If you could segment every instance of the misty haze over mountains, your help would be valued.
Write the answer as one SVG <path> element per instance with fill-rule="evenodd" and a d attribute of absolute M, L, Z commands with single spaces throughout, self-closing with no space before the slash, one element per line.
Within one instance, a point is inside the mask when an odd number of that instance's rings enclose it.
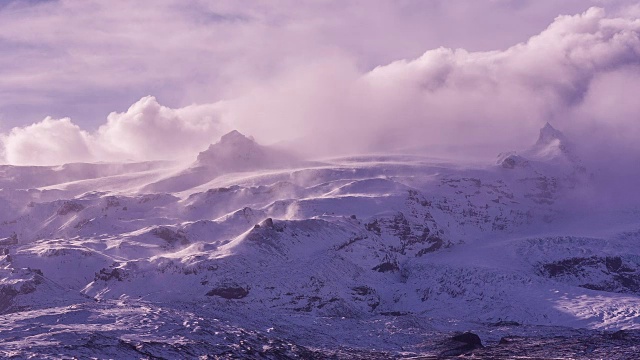
<path fill-rule="evenodd" d="M 174 359 L 235 358 L 264 359 L 515 358 L 634 359 L 640 350 L 640 141 L 638 87 L 640 76 L 640 5 L 634 1 L 413 1 L 249 1 L 241 6 L 232 1 L 83 2 L 10 0 L 0 5 L 0 66 L 0 332 L 0 358 L 63 358 Z"/>

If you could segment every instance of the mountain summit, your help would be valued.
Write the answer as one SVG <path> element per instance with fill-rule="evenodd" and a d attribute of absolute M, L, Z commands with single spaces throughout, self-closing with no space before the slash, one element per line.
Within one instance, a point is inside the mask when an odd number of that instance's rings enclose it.
<path fill-rule="evenodd" d="M 537 142 L 530 149 L 525 152 L 524 156 L 536 160 L 552 160 L 562 158 L 572 161 L 576 161 L 577 159 L 573 151 L 573 146 L 567 139 L 563 133 L 556 129 L 548 122 L 541 128 Z"/>
<path fill-rule="evenodd" d="M 567 141 L 563 133 L 556 129 L 548 122 L 541 128 L 539 133 L 539 137 L 535 145 L 543 145 L 551 143 L 556 141 L 565 142 Z"/>
<path fill-rule="evenodd" d="M 530 165 L 530 161 L 564 165 L 573 165 L 582 167 L 581 162 L 575 152 L 573 145 L 562 132 L 553 127 L 548 121 L 540 130 L 538 138 L 535 144 L 528 149 L 518 154 L 514 152 L 505 153 L 498 155 L 498 163 L 506 168 L 522 167 L 526 167 Z"/>
<path fill-rule="evenodd" d="M 209 146 L 209 148 L 198 155 L 196 165 L 214 168 L 222 172 L 229 172 L 244 171 L 273 168 L 292 165 L 297 162 L 292 156 L 276 149 L 258 144 L 252 137 L 248 137 L 235 130 L 234 130 L 222 136 L 218 142 Z"/>
<path fill-rule="evenodd" d="M 144 190 L 159 192 L 170 192 L 183 191 L 206 183 L 221 175 L 228 173 L 253 171 L 294 167 L 300 164 L 300 160 L 290 154 L 273 147 L 258 144 L 252 137 L 248 137 L 235 130 L 222 136 L 218 142 L 210 145 L 207 150 L 199 153 L 196 161 L 187 168 L 147 186 Z"/>
<path fill-rule="evenodd" d="M 251 144 L 257 144 L 253 138 L 254 137 L 248 137 L 236 130 L 233 130 L 228 133 L 222 136 L 219 142 L 221 144 L 225 144 L 231 146 L 239 146 Z"/>

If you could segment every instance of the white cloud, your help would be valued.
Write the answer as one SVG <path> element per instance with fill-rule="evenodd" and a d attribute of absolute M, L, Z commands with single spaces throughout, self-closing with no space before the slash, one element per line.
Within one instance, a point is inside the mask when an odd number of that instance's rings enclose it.
<path fill-rule="evenodd" d="M 97 143 L 107 152 L 107 156 L 122 156 L 138 160 L 150 159 L 154 160 L 163 159 L 173 159 L 193 154 L 204 149 L 218 138 L 226 128 L 219 123 L 218 105 L 214 104 L 206 105 L 193 105 L 178 109 L 173 109 L 160 105 L 154 97 L 147 96 L 135 103 L 124 113 L 111 113 L 108 117 L 106 124 L 100 127 L 96 133 Z"/>
<path fill-rule="evenodd" d="M 93 133 L 88 133 L 72 122 L 70 118 L 54 119 L 49 117 L 40 122 L 24 127 L 16 127 L 0 138 L 4 160 L 10 164 L 25 165 L 53 165 L 73 162 L 178 159 L 191 156 L 204 149 L 218 138 L 225 128 L 219 124 L 217 105 L 193 105 L 178 109 L 173 109 L 159 105 L 154 97 L 148 96 L 133 104 L 125 113 L 110 113 L 106 123 Z"/>
<path fill-rule="evenodd" d="M 602 0 L 502 0 L 498 1 L 438 0 L 248 0 L 239 2 L 235 0 L 144 0 L 78 1 L 59 0 L 46 2 L 14 1 L 0 8 L 0 78 L 0 112 L 6 115 L 5 128 L 25 125 L 49 115 L 56 117 L 70 117 L 84 128 L 95 128 L 110 111 L 123 108 L 142 95 L 153 94 L 174 109 L 193 103 L 208 103 L 225 98 L 235 98 L 252 89 L 255 83 L 277 79 L 290 69 L 324 58 L 339 55 L 352 59 L 357 67 L 365 71 L 400 58 L 414 59 L 427 49 L 443 46 L 474 51 L 506 48 L 537 33 L 559 14 L 575 14 Z M 625 3 L 638 3 L 631 0 L 605 0 L 606 7 L 616 8 Z"/>
<path fill-rule="evenodd" d="M 360 74 L 355 65 L 344 58 L 325 59 L 296 69 L 286 76 L 267 84 L 261 84 L 249 95 L 230 102 L 230 112 L 244 129 L 259 129 L 258 134 L 278 141 L 278 136 L 303 137 L 302 143 L 310 153 L 333 151 L 382 151 L 401 148 L 426 148 L 460 146 L 467 154 L 491 155 L 533 141 L 539 127 L 547 121 L 568 129 L 580 127 L 585 121 L 574 109 L 591 107 L 590 103 L 598 102 L 598 96 L 586 96 L 604 85 L 594 80 L 614 71 L 636 72 L 640 61 L 640 21 L 634 18 L 610 17 L 602 9 L 593 8 L 580 15 L 558 17 L 546 30 L 527 41 L 502 51 L 472 52 L 461 49 L 440 48 L 428 51 L 416 59 L 396 61 Z M 611 112 L 625 113 L 619 121 L 636 128 L 640 126 L 630 111 L 618 109 Z M 618 86 L 606 87 L 611 96 L 626 91 Z M 620 108 L 634 108 L 633 103 L 618 102 Z M 606 128 L 609 120 L 603 115 L 599 120 Z M 270 119 L 258 123 L 256 119 Z"/>
<path fill-rule="evenodd" d="M 173 109 L 161 105 L 152 97 L 142 98 L 123 113 L 111 113 L 105 123 L 93 132 L 82 131 L 68 120 L 48 120 L 30 127 L 14 129 L 4 138 L 7 160 L 14 163 L 39 163 L 96 159 L 154 159 L 193 156 L 227 130 L 236 128 L 264 142 L 292 141 L 307 152 L 318 155 L 346 152 L 385 151 L 402 148 L 446 148 L 449 152 L 460 151 L 466 155 L 492 155 L 500 151 L 516 149 L 534 140 L 538 128 L 546 121 L 551 121 L 560 128 L 580 133 L 580 129 L 599 127 L 599 134 L 610 134 L 621 149 L 625 147 L 638 148 L 635 144 L 640 126 L 637 120 L 637 104 L 628 97 L 638 89 L 629 79 L 637 78 L 640 65 L 640 20 L 631 13 L 608 15 L 603 9 L 593 8 L 581 14 L 559 17 L 545 30 L 526 41 L 503 50 L 488 51 L 442 48 L 427 51 L 416 58 L 396 61 L 370 70 L 363 70 L 358 59 L 342 51 L 329 51 L 323 56 L 292 64 L 267 79 L 259 77 L 244 84 L 244 91 L 225 101 Z M 36 130 L 55 122 L 76 139 L 67 145 L 47 140 L 43 132 Z M 23 134 L 38 133 L 42 140 L 33 143 Z M 80 143 L 89 149 L 84 154 L 69 150 L 78 148 Z M 52 147 L 54 156 L 41 155 L 46 146 Z M 617 136 L 616 128 L 624 130 L 624 136 Z M 17 144 L 25 144 L 19 152 Z"/>
<path fill-rule="evenodd" d="M 11 164 L 46 165 L 60 163 L 62 158 L 65 162 L 78 162 L 94 160 L 91 148 L 92 140 L 89 134 L 83 131 L 68 118 L 58 119 L 47 118 L 40 122 L 23 128 L 15 128 L 6 136 L 2 139 L 6 161 Z"/>

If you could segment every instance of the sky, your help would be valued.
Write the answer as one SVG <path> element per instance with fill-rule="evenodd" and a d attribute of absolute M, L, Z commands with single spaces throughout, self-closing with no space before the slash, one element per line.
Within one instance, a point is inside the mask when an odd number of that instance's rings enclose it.
<path fill-rule="evenodd" d="M 463 156 L 489 156 L 534 142 L 539 128 L 547 121 L 573 136 L 593 157 L 629 161 L 625 154 L 640 154 L 640 102 L 635 94 L 640 93 L 640 2 L 624 0 L 227 0 L 111 0 L 0 0 L 0 162 L 18 165 L 51 165 L 72 162 L 189 159 L 230 130 L 237 129 L 263 143 L 289 146 L 311 156 L 398 151 L 443 151 Z"/>

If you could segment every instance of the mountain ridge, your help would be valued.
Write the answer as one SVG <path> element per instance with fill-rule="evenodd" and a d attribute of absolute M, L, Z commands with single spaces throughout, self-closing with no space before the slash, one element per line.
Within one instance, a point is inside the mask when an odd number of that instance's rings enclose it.
<path fill-rule="evenodd" d="M 498 346 L 501 337 L 517 333 L 525 337 L 640 329 L 640 223 L 633 209 L 620 209 L 614 214 L 604 209 L 584 209 L 576 201 L 589 183 L 576 181 L 570 163 L 520 157 L 525 164 L 474 167 L 430 161 L 418 156 L 380 156 L 334 159 L 325 163 L 296 162 L 292 167 L 275 155 L 280 153 L 234 131 L 205 149 L 187 169 L 153 169 L 151 174 L 134 167 L 129 179 L 111 176 L 68 185 L 71 178 L 45 188 L 19 189 L 17 183 L 0 190 L 0 310 L 6 317 L 0 325 L 4 339 L 47 339 L 34 345 L 38 352 L 55 355 L 62 351 L 51 343 L 61 336 L 77 345 L 61 352 L 74 355 L 128 357 L 131 343 L 157 357 L 179 357 L 182 351 L 228 354 L 240 338 L 260 348 L 277 345 L 279 349 L 321 349 L 347 348 L 369 356 L 374 346 L 388 357 L 437 355 L 454 331 L 475 331 L 487 346 Z M 558 147 L 559 134 L 544 127 L 537 145 Z M 16 340 L 17 355 L 30 353 L 25 342 Z M 90 325 L 94 335 L 73 335 Z M 25 321 L 37 325 L 26 330 Z"/>

